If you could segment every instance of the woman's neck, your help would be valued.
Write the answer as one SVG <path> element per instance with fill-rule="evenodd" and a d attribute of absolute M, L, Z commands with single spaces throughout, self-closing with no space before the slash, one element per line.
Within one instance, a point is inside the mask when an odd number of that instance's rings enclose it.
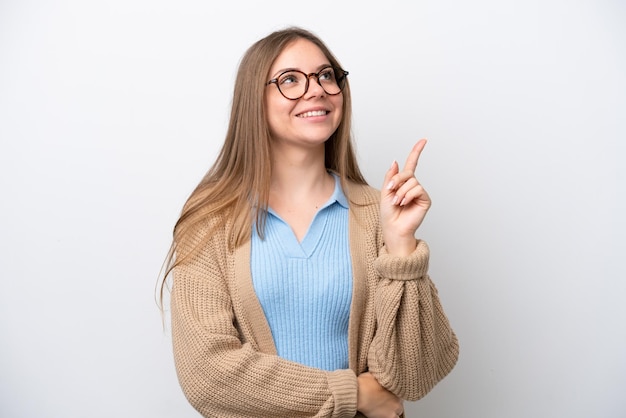
<path fill-rule="evenodd" d="M 317 211 L 332 196 L 335 186 L 335 181 L 332 175 L 325 169 L 324 152 L 323 147 L 320 152 L 315 153 L 310 150 L 285 153 L 275 151 L 272 155 L 272 175 L 270 187 L 269 205 L 292 229 L 298 241 L 302 241 Z"/>
<path fill-rule="evenodd" d="M 270 190 L 272 194 L 278 194 L 285 197 L 291 196 L 297 199 L 306 196 L 313 196 L 321 194 L 327 194 L 329 189 L 331 194 L 334 187 L 334 181 L 331 175 L 327 171 L 325 166 L 324 151 L 323 147 L 316 150 L 292 149 L 287 151 L 283 149 L 275 150 L 272 155 L 272 174 Z"/>

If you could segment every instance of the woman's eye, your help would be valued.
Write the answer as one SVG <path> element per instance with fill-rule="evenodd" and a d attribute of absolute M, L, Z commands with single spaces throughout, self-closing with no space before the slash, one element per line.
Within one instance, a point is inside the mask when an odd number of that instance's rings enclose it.
<path fill-rule="evenodd" d="M 281 77 L 280 82 L 281 85 L 297 83 L 299 81 L 297 75 L 293 74 L 288 74 Z"/>
<path fill-rule="evenodd" d="M 334 80 L 334 74 L 332 69 L 326 69 L 321 72 L 319 76 L 319 79 L 325 81 L 330 81 Z"/>

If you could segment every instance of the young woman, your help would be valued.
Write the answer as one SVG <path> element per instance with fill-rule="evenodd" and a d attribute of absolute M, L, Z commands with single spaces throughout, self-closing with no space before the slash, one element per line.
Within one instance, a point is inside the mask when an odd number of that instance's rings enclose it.
<path fill-rule="evenodd" d="M 430 206 L 429 196 L 413 174 L 426 140 L 417 141 L 401 170 L 395 161 L 386 174 L 381 192 L 367 185 L 358 167 L 350 137 L 351 101 L 347 73 L 320 39 L 301 28 L 290 28 L 272 33 L 251 46 L 242 59 L 236 80 L 229 129 L 217 160 L 189 198 L 174 229 L 174 241 L 166 264 L 172 275 L 171 313 L 175 362 L 180 383 L 190 403 L 205 417 L 397 417 L 403 415 L 403 400 L 419 400 L 452 370 L 458 358 L 458 341 L 449 324 L 428 274 L 429 249 L 415 234 Z"/>

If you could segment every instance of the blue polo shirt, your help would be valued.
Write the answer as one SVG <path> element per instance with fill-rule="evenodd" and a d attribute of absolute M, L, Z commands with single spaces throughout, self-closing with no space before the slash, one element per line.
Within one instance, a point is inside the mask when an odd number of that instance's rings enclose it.
<path fill-rule="evenodd" d="M 265 239 L 261 240 L 254 227 L 251 242 L 251 270 L 254 289 L 268 321 L 279 356 L 302 364 L 326 370 L 348 369 L 348 329 L 352 290 L 352 271 L 348 233 L 348 203 L 340 185 L 339 179 L 335 174 L 335 189 L 333 195 L 317 212 L 303 240 L 299 242 L 289 225 L 269 208 L 265 230 Z"/>

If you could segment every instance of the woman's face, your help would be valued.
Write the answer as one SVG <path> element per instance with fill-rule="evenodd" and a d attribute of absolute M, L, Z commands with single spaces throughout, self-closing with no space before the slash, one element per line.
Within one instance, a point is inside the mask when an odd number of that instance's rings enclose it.
<path fill-rule="evenodd" d="M 289 100 L 282 95 L 276 85 L 272 84 L 266 86 L 265 100 L 266 112 L 270 131 L 273 140 L 279 143 L 290 144 L 302 146 L 313 146 L 322 144 L 334 133 L 341 121 L 343 104 L 343 94 L 330 95 L 325 92 L 313 75 L 309 81 L 308 91 L 299 100 Z M 322 68 L 330 65 L 329 61 L 320 49 L 313 43 L 304 39 L 298 39 L 286 47 L 276 59 L 271 68 L 268 76 L 268 80 L 276 78 L 286 70 L 299 70 L 306 74 L 319 72 Z"/>

